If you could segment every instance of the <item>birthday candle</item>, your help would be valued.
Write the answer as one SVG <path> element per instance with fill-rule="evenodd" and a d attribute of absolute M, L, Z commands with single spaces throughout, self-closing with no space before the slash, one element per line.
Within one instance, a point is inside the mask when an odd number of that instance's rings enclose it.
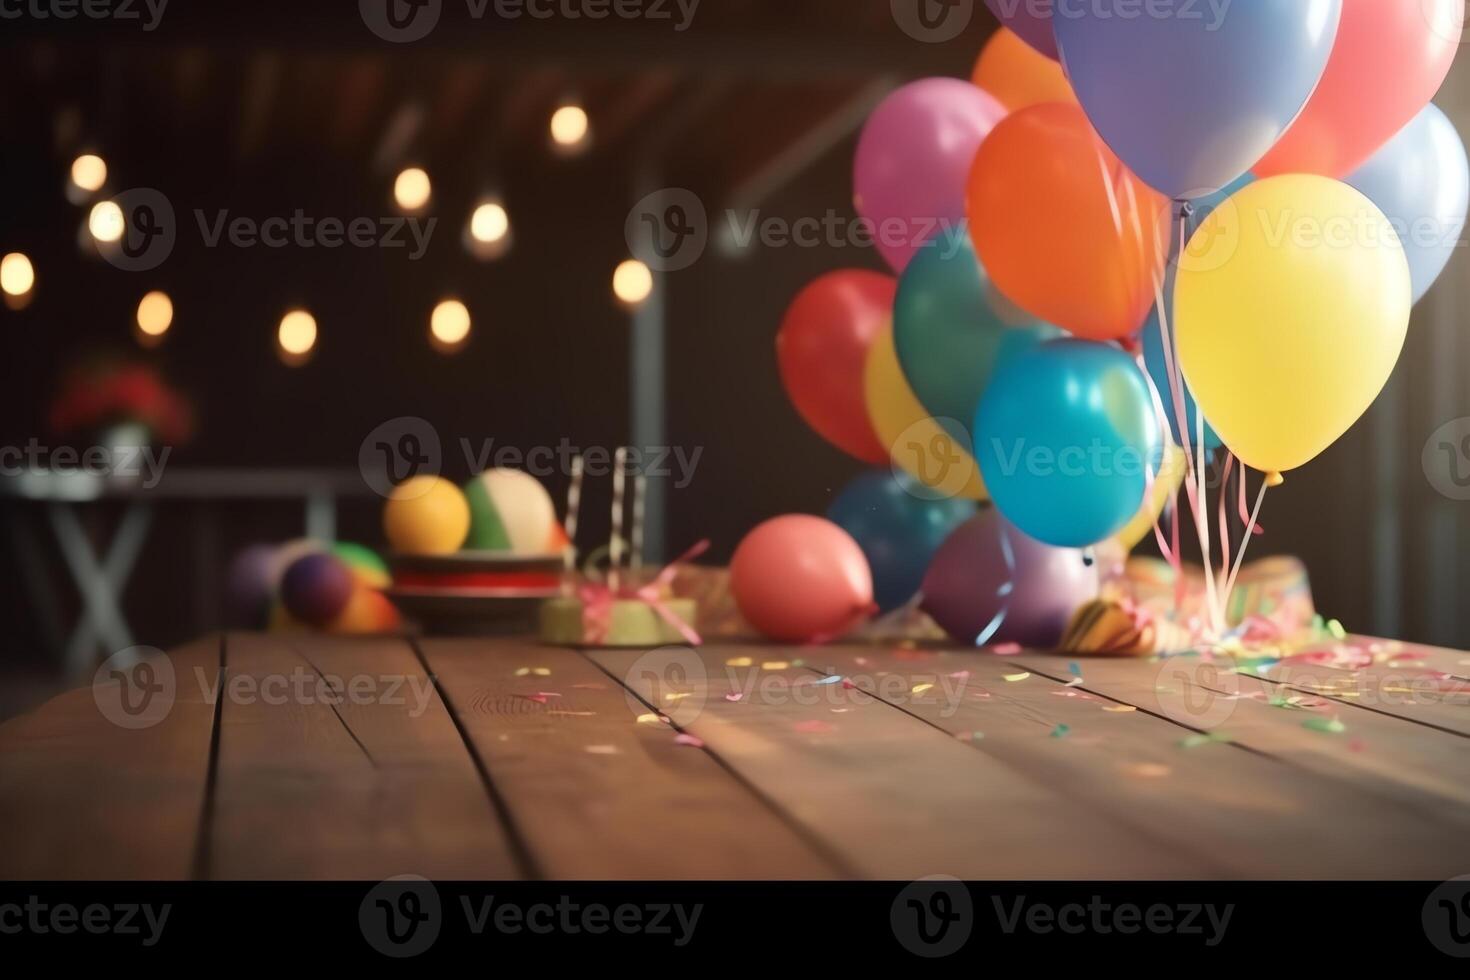
<path fill-rule="evenodd" d="M 610 567 L 608 579 L 609 585 L 615 592 L 619 586 L 619 574 L 623 553 L 623 518 L 625 510 L 625 492 L 627 447 L 619 447 L 615 453 L 613 477 L 613 491 L 611 516 L 612 528 L 609 546 Z"/>

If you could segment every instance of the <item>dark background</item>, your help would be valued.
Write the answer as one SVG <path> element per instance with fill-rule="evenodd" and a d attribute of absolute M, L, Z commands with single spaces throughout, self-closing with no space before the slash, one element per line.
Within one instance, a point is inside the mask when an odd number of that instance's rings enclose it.
<path fill-rule="evenodd" d="M 515 446 L 616 446 L 630 439 L 630 317 L 610 295 L 611 270 L 628 255 L 623 221 L 648 184 L 693 189 L 713 215 L 736 203 L 784 219 L 851 213 L 850 164 L 863 108 L 891 86 L 928 74 L 966 75 L 994 24 L 981 3 L 960 38 L 927 44 L 901 31 L 887 0 L 703 0 L 688 32 L 663 22 L 472 19 L 461 0 L 445 0 L 440 26 L 423 42 L 390 45 L 366 30 L 354 4 L 172 0 L 155 32 L 116 22 L 0 20 L 0 251 L 25 250 L 37 267 L 37 298 L 24 312 L 0 311 L 0 445 L 52 440 L 45 414 L 61 373 L 84 350 L 112 346 L 158 364 L 199 406 L 199 436 L 171 457 L 170 466 L 355 468 L 361 440 L 380 423 L 403 415 L 429 419 L 445 442 L 447 476 L 466 477 L 458 438 Z M 1467 270 L 1460 256 L 1417 314 L 1408 348 L 1386 397 L 1347 438 L 1269 497 L 1255 556 L 1286 551 L 1308 561 L 1320 608 L 1357 630 L 1465 646 L 1470 627 L 1461 611 L 1463 507 L 1436 494 L 1421 469 L 1423 442 L 1440 423 L 1466 412 L 1455 309 Z M 812 277 L 838 267 L 884 268 L 874 252 L 852 248 L 759 248 L 730 256 L 713 244 L 696 266 L 667 276 L 667 441 L 704 454 L 692 485 L 668 497 L 668 550 L 709 536 L 721 561 L 754 523 L 783 511 L 820 512 L 860 467 L 808 431 L 789 406 L 778 381 L 772 342 L 786 303 Z M 403 249 L 204 248 L 192 210 L 253 216 L 388 217 L 393 174 L 412 162 L 433 177 L 436 227 L 428 255 L 414 263 Z M 147 273 L 122 272 L 77 247 L 85 212 L 62 193 L 71 158 L 93 146 L 108 160 L 110 188 L 156 187 L 169 197 L 179 218 L 179 242 L 164 266 Z M 163 512 L 126 597 L 138 642 L 166 647 L 202 626 L 188 597 L 220 571 L 195 567 L 188 508 Z M 492 186 L 504 193 L 516 240 L 506 259 L 480 264 L 464 252 L 459 235 L 478 196 Z M 300 508 L 276 504 L 226 507 L 220 564 L 236 546 L 300 535 Z M 5 663 L 47 669 L 6 548 L 0 577 Z M 562 160 L 547 149 L 549 113 L 567 95 L 588 107 L 595 143 L 584 156 Z M 463 298 L 475 320 L 469 346 L 453 357 L 432 350 L 425 331 L 431 306 L 450 293 Z M 284 367 L 273 346 L 280 314 L 299 303 L 318 318 L 320 346 L 306 367 Z M 175 301 L 175 323 L 162 347 L 142 353 L 130 337 L 136 302 L 149 289 L 165 289 Z M 377 500 L 344 502 L 340 536 L 380 545 Z M 591 491 L 584 542 L 606 536 L 605 488 Z M 88 515 L 103 541 L 115 512 L 100 505 Z M 1456 119 L 1460 70 L 1439 100 Z M 408 140 L 389 137 L 416 115 Z M 559 501 L 566 481 L 548 480 Z"/>

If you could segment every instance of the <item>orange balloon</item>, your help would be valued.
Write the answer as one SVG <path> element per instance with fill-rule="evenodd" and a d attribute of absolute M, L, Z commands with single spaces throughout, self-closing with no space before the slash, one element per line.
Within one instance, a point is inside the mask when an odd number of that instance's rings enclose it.
<path fill-rule="evenodd" d="M 1023 109 L 1004 119 L 981 146 L 970 175 L 968 198 L 969 228 L 980 260 L 1002 294 L 1029 313 L 1087 340 L 1111 340 L 1129 337 L 1140 329 L 1152 306 L 1168 250 L 1170 214 L 1167 198 L 1148 187 L 1108 150 L 1078 106 L 1046 102 Z"/>
<path fill-rule="evenodd" d="M 1077 103 L 1076 97 L 1059 63 L 1039 53 L 1008 28 L 1002 27 L 991 38 L 983 50 L 973 72 L 973 83 L 993 96 L 1012 112 L 1040 103 L 1049 102 Z"/>

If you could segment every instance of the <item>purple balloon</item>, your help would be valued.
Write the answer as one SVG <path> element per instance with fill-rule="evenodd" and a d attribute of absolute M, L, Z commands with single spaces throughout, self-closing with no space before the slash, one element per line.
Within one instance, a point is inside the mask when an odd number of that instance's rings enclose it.
<path fill-rule="evenodd" d="M 324 626 L 340 614 L 350 599 L 354 585 L 350 571 L 340 559 L 331 554 L 311 554 L 297 560 L 287 569 L 281 584 L 281 598 L 287 610 L 300 621 L 314 626 Z"/>
<path fill-rule="evenodd" d="M 1016 643 L 1029 648 L 1052 649 L 1058 644 L 1070 618 L 1082 604 L 1097 598 L 1100 583 L 1096 564 L 1088 565 L 1080 550 L 1053 547 L 1030 538 L 1003 519 L 994 508 L 989 508 L 956 529 L 939 549 L 923 581 L 921 606 L 954 640 L 967 644 Z"/>
<path fill-rule="evenodd" d="M 1004 25 L 1012 30 L 1029 45 L 1047 57 L 1058 59 L 1058 49 L 1052 24 L 1053 0 L 986 0 L 988 8 Z"/>
<path fill-rule="evenodd" d="M 1007 113 L 1002 103 L 967 81 L 951 78 L 929 78 L 910 83 L 893 92 L 877 107 L 863 129 L 856 156 L 854 178 L 856 211 L 869 222 L 878 250 L 893 269 L 900 274 L 918 250 L 931 240 L 964 234 L 968 175 L 980 144 Z"/>

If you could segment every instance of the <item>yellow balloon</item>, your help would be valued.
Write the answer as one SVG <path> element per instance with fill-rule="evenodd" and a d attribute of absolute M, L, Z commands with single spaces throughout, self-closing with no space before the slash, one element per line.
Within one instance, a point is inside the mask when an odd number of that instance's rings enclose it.
<path fill-rule="evenodd" d="M 881 331 L 870 347 L 865 366 L 865 391 L 868 414 L 875 431 L 895 462 L 938 497 L 982 500 L 989 499 L 978 466 L 970 453 L 945 430 L 922 405 L 913 391 L 901 369 L 890 325 Z"/>
<path fill-rule="evenodd" d="M 1247 465 L 1275 476 L 1307 463 L 1343 435 L 1367 410 L 1387 382 L 1404 346 L 1412 302 L 1410 273 L 1401 243 L 1388 219 L 1367 197 L 1345 184 L 1325 177 L 1291 174 L 1258 181 L 1235 194 L 1204 221 L 1182 255 L 1173 302 L 1180 368 L 1201 410 L 1226 445 Z"/>
<path fill-rule="evenodd" d="M 1140 511 L 1115 537 L 1125 551 L 1132 551 L 1153 531 L 1166 504 L 1182 484 L 1187 468 L 1187 458 L 1182 448 L 1171 443 L 1166 449 L 1164 460 Z"/>

